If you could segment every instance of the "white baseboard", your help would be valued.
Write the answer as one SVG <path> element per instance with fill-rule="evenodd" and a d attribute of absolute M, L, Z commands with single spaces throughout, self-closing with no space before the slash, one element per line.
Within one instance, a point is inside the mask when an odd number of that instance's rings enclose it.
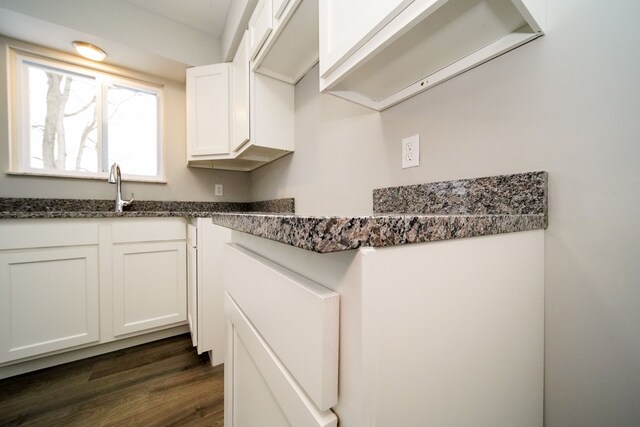
<path fill-rule="evenodd" d="M 78 360 L 83 359 L 118 350 L 190 332 L 187 324 L 179 326 L 150 333 L 88 347 L 44 357 L 11 364 L 11 365 L 0 367 L 0 379 L 22 374 Z"/>

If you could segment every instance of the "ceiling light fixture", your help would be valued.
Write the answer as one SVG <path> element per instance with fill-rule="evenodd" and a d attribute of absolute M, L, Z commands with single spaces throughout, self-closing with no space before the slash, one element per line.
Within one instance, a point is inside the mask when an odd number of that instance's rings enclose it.
<path fill-rule="evenodd" d="M 92 60 L 97 61 L 101 61 L 105 59 L 107 55 L 105 51 L 98 47 L 94 45 L 87 42 L 79 41 L 75 41 L 71 43 L 79 55 Z"/>

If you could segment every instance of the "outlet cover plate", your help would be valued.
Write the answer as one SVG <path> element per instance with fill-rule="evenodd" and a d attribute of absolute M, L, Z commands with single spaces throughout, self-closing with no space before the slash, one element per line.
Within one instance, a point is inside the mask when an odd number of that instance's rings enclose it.
<path fill-rule="evenodd" d="M 418 134 L 402 139 L 402 169 L 419 166 L 420 148 L 419 134 Z"/>
<path fill-rule="evenodd" d="M 223 185 L 221 184 L 215 184 L 214 191 L 215 196 L 223 196 Z"/>

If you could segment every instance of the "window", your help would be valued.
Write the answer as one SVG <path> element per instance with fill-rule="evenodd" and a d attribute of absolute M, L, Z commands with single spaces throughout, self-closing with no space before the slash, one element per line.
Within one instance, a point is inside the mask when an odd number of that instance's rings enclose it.
<path fill-rule="evenodd" d="M 161 88 L 154 85 L 126 79 L 95 70 L 15 51 L 15 86 L 12 110 L 17 117 L 12 134 L 12 171 L 17 173 L 94 178 L 107 178 L 111 163 L 118 162 L 124 176 L 128 180 L 159 181 L 164 180 L 160 128 Z"/>

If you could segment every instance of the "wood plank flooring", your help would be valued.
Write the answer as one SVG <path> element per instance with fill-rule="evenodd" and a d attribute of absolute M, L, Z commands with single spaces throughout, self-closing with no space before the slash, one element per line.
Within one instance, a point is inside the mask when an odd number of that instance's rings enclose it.
<path fill-rule="evenodd" d="M 0 426 L 218 426 L 223 427 L 223 366 L 211 367 L 207 355 L 197 356 L 188 334 L 158 341 L 6 379 L 0 381 Z"/>

